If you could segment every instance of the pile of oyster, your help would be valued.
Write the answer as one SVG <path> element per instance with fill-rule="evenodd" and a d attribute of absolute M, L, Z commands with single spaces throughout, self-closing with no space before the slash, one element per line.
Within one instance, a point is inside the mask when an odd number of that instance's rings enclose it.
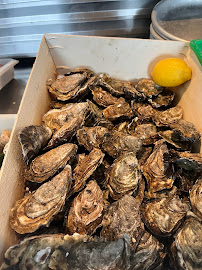
<path fill-rule="evenodd" d="M 46 83 L 52 99 L 51 108 L 43 117 L 41 126 L 32 125 L 22 129 L 19 134 L 19 139 L 25 164 L 22 178 L 25 182 L 25 196 L 14 204 L 10 214 L 10 225 L 21 237 L 20 243 L 8 249 L 5 254 L 5 259 L 0 269 L 45 269 L 134 270 L 171 269 L 196 270 L 202 269 L 202 155 L 193 151 L 200 142 L 201 135 L 192 124 L 183 119 L 183 110 L 180 106 L 171 107 L 174 96 L 173 92 L 157 85 L 151 79 L 142 79 L 135 84 L 111 78 L 106 74 L 95 75 L 90 69 L 77 69 Z"/>

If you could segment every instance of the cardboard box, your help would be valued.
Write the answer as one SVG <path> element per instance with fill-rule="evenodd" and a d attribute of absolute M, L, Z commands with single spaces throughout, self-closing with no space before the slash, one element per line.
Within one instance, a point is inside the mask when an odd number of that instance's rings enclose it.
<path fill-rule="evenodd" d="M 41 119 L 44 113 L 48 111 L 50 98 L 46 88 L 46 80 L 55 76 L 56 72 L 62 73 L 69 68 L 74 68 L 82 66 L 92 68 L 96 73 L 105 72 L 114 77 L 126 80 L 139 79 L 145 77 L 149 77 L 150 72 L 156 62 L 161 59 L 168 57 L 179 57 L 185 59 L 193 71 L 193 76 L 191 81 L 186 83 L 181 87 L 176 88 L 179 104 L 184 108 L 184 119 L 193 123 L 200 132 L 202 132 L 202 122 L 201 118 L 202 112 L 202 68 L 193 52 L 190 49 L 188 43 L 179 42 L 114 38 L 70 36 L 48 34 L 43 37 L 38 54 L 25 90 L 11 137 L 11 142 L 8 149 L 2 169 L 2 175 L 0 181 L 1 186 L 0 205 L 1 209 L 0 214 L 0 248 L 1 260 L 6 249 L 11 245 L 17 243 L 17 234 L 9 227 L 9 212 L 15 201 L 23 196 L 23 183 L 21 177 L 22 156 L 20 147 L 17 136 L 20 129 L 28 125 L 35 124 L 41 124 Z"/>

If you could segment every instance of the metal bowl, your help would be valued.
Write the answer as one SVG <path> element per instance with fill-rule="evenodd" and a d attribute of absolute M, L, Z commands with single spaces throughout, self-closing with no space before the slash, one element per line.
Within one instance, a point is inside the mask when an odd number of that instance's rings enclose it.
<path fill-rule="evenodd" d="M 157 4 L 154 8 L 151 15 L 153 28 L 159 35 L 165 39 L 175 40 L 180 41 L 189 41 L 193 39 L 202 39 L 202 1 L 200 0 L 163 0 Z"/>

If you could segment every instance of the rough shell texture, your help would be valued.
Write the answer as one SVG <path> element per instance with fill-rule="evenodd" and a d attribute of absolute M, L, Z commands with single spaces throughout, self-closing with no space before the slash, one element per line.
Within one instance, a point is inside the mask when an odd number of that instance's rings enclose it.
<path fill-rule="evenodd" d="M 158 96 L 152 99 L 148 99 L 148 102 L 155 108 L 167 107 L 167 106 L 171 104 L 175 96 L 175 93 L 167 89 L 164 89 Z"/>
<path fill-rule="evenodd" d="M 188 141 L 195 142 L 199 142 L 201 137 L 200 133 L 196 130 L 195 126 L 191 123 L 182 119 L 180 119 L 170 124 L 170 128 L 174 130 L 180 137 L 182 141 Z"/>
<path fill-rule="evenodd" d="M 104 109 L 103 112 L 104 117 L 112 121 L 114 121 L 123 118 L 123 119 L 128 118 L 132 118 L 134 114 L 129 104 L 123 100 L 120 101 L 122 102 L 118 102 L 113 105 L 111 105 Z"/>
<path fill-rule="evenodd" d="M 180 106 L 176 106 L 161 112 L 157 112 L 153 117 L 153 120 L 157 126 L 161 127 L 162 126 L 169 126 L 170 123 L 175 121 L 181 119 L 183 115 L 183 110 Z"/>
<path fill-rule="evenodd" d="M 105 135 L 104 140 L 102 146 L 104 151 L 108 153 L 111 156 L 115 158 L 119 156 L 121 154 L 125 152 L 131 152 L 136 153 L 141 149 L 142 145 L 142 139 L 141 139 L 136 136 L 129 135 L 122 132 L 115 131 L 111 133 Z"/>
<path fill-rule="evenodd" d="M 50 181 L 42 185 L 33 193 L 16 202 L 15 206 L 12 208 L 10 216 L 10 224 L 13 229 L 17 232 L 21 234 L 33 232 L 37 230 L 41 226 L 48 226 L 51 221 L 56 214 L 60 211 L 64 204 L 66 196 L 69 191 L 71 187 L 71 166 L 67 165 L 63 170 Z"/>
<path fill-rule="evenodd" d="M 124 100 L 123 98 L 119 99 L 113 96 L 108 92 L 103 90 L 102 87 L 96 86 L 97 85 L 92 85 L 90 88 L 90 89 L 92 92 L 93 96 L 93 100 L 99 105 L 105 107 L 107 107 L 114 104 L 118 102 L 121 100 L 125 101 Z"/>
<path fill-rule="evenodd" d="M 83 70 L 79 69 L 76 70 L 68 73 L 63 76 L 58 78 L 53 82 L 48 81 L 47 86 L 48 91 L 58 100 L 64 101 L 73 100 L 79 100 L 77 99 L 81 97 L 79 96 L 85 96 L 89 90 L 88 87 L 93 81 L 94 77 L 90 78 L 93 74 L 94 73 L 90 70 L 84 69 Z"/>
<path fill-rule="evenodd" d="M 65 124 L 70 120 L 72 120 L 72 118 L 79 116 L 77 115 L 82 115 L 88 111 L 88 103 L 86 102 L 81 102 L 79 103 L 70 103 L 60 109 L 54 109 L 50 110 L 43 116 L 42 121 L 43 122 L 45 126 L 49 127 L 52 131 L 54 133 L 58 130 Z"/>
<path fill-rule="evenodd" d="M 179 157 L 175 162 L 178 166 L 186 170 L 189 170 L 202 171 L 202 155 L 201 153 L 197 153 L 181 152 L 183 153 L 179 153 Z"/>
<path fill-rule="evenodd" d="M 103 203 L 103 195 L 101 190 L 95 180 L 91 180 L 86 186 L 86 188 L 81 192 L 80 192 L 74 200 L 72 204 L 68 215 L 68 219 L 66 227 L 67 227 L 67 231 L 71 234 L 75 233 L 76 232 L 80 234 L 88 234 L 90 235 L 94 233 L 94 232 L 98 227 L 102 221 Z"/>
<path fill-rule="evenodd" d="M 145 96 L 145 98 L 153 98 L 151 97 L 156 96 L 163 91 L 164 88 L 154 83 L 154 81 L 150 79 L 143 79 L 139 81 L 135 87 L 135 88 Z"/>
<path fill-rule="evenodd" d="M 16 269 L 30 269 L 45 270 L 49 269 L 56 270 L 82 270 L 86 269 L 91 270 L 98 270 L 102 269 L 109 270 L 127 270 L 130 263 L 130 252 L 129 248 L 128 237 L 124 236 L 123 238 L 113 242 L 104 242 L 100 240 L 93 240 L 86 237 L 75 234 L 72 236 L 54 234 L 56 235 L 44 235 L 36 237 L 27 238 L 18 245 L 9 248 L 5 255 L 5 261 L 1 267 L 1 270 Z"/>
<path fill-rule="evenodd" d="M 84 127 L 81 129 L 77 131 L 77 139 L 79 144 L 84 146 L 88 151 L 91 151 L 94 147 L 97 148 L 101 148 L 104 139 L 104 135 L 109 132 L 107 128 L 101 126 L 97 126 L 95 127 Z"/>
<path fill-rule="evenodd" d="M 131 191 L 135 191 L 138 187 L 139 181 L 141 181 L 142 177 L 142 175 L 138 167 L 138 161 L 135 154 L 133 153 L 126 153 L 115 160 L 106 176 L 106 179 L 110 193 L 113 199 L 118 199 L 127 193 Z"/>
<path fill-rule="evenodd" d="M 123 81 L 111 78 L 109 75 L 105 74 L 101 74 L 97 77 L 98 79 L 97 83 L 105 88 L 113 95 L 118 96 L 122 96 L 124 93 L 124 86 L 125 82 L 123 82 Z"/>
<path fill-rule="evenodd" d="M 73 185 L 70 193 L 72 194 L 79 191 L 85 186 L 86 182 L 86 181 L 92 174 L 96 169 L 102 162 L 104 157 L 104 153 L 100 150 L 96 148 L 94 148 L 89 154 L 80 159 L 76 167 L 73 172 Z"/>
<path fill-rule="evenodd" d="M 29 168 L 25 173 L 25 179 L 34 182 L 38 182 L 40 183 L 46 180 L 55 174 L 60 168 L 64 168 L 67 163 L 71 158 L 75 156 L 78 147 L 74 144 L 68 143 L 69 144 L 64 144 L 53 149 L 35 158 L 31 163 Z"/>
<path fill-rule="evenodd" d="M 133 111 L 138 118 L 142 120 L 150 121 L 155 114 L 156 114 L 156 111 L 151 105 L 143 103 L 138 103 L 134 101 L 131 101 L 131 106 Z"/>
<path fill-rule="evenodd" d="M 141 239 L 137 248 L 136 252 L 132 253 L 131 258 L 131 266 L 130 270 L 158 270 L 162 269 L 163 261 L 165 256 L 164 245 L 161 243 L 154 237 L 152 235 L 145 231 Z"/>
<path fill-rule="evenodd" d="M 146 145 L 154 143 L 158 138 L 157 130 L 155 126 L 156 125 L 150 124 L 141 124 L 136 127 L 133 134 L 132 135 L 136 136 L 143 140 L 143 144 Z"/>
<path fill-rule="evenodd" d="M 190 198 L 191 204 L 193 211 L 198 217 L 202 219 L 202 178 L 201 178 L 196 181 L 196 182 L 193 186 L 190 192 Z"/>
<path fill-rule="evenodd" d="M 27 166 L 30 162 L 48 142 L 52 135 L 51 129 L 47 127 L 41 126 L 32 125 L 24 128 L 19 131 L 18 137 L 22 150 L 22 152 L 23 158 Z"/>
<path fill-rule="evenodd" d="M 150 155 L 145 164 L 142 168 L 143 172 L 148 184 L 148 187 L 149 191 L 154 192 L 162 190 L 171 188 L 173 184 L 173 171 L 172 164 L 166 163 L 165 164 L 164 159 L 163 157 L 165 153 L 168 153 L 168 149 L 166 144 L 164 140 L 159 140 L 161 141 L 156 142 L 155 147 L 152 154 Z"/>
<path fill-rule="evenodd" d="M 141 207 L 141 212 L 143 220 L 145 224 L 149 229 L 151 232 L 158 236 L 169 236 L 174 233 L 181 223 L 183 218 L 185 217 L 186 213 L 189 209 L 189 206 L 185 203 L 184 203 L 176 196 L 172 197 L 170 197 L 159 199 L 154 200 L 150 202 L 145 202 Z"/>
<path fill-rule="evenodd" d="M 171 247 L 172 258 L 172 262 L 174 269 L 179 270 L 188 270 L 186 269 L 193 270 L 198 270 L 202 269 L 202 224 L 200 220 L 195 217 L 190 215 L 186 220 L 182 226 L 175 235 L 174 237 L 174 241 Z"/>
<path fill-rule="evenodd" d="M 137 90 L 135 87 L 133 87 L 131 83 L 125 83 L 124 86 L 124 90 L 125 96 L 129 99 L 134 99 L 132 100 L 139 102 L 137 101 L 141 101 L 145 100 L 146 96 L 144 95 L 145 94 L 138 91 Z"/>
<path fill-rule="evenodd" d="M 105 237 L 108 241 L 112 241 L 120 238 L 126 232 L 131 238 L 131 247 L 135 250 L 142 236 L 144 228 L 143 222 L 141 221 L 139 209 L 140 204 L 133 196 L 126 195 L 119 200 L 111 204 L 104 215 L 103 220 L 103 228 L 100 234 Z"/>

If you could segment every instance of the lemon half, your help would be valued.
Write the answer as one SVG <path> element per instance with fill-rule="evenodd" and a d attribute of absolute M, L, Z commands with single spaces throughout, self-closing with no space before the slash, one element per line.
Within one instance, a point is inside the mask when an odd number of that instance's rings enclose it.
<path fill-rule="evenodd" d="M 192 71 L 190 67 L 188 67 L 185 61 L 181 59 L 177 58 L 168 58 L 158 62 L 151 73 L 152 78 L 156 84 L 166 87 L 173 87 L 178 86 L 191 79 L 192 73 Z"/>

